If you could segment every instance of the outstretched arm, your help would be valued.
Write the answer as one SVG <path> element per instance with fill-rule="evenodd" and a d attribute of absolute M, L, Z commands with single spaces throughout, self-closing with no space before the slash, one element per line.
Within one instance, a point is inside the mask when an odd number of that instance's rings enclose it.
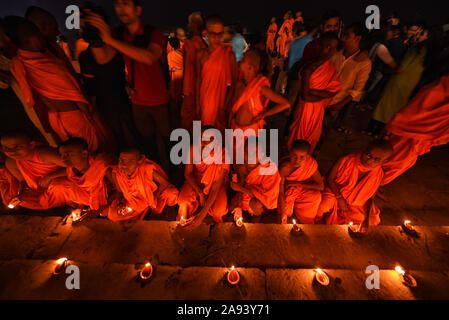
<path fill-rule="evenodd" d="M 272 108 L 263 112 L 258 116 L 256 117 L 255 122 L 263 119 L 282 112 L 288 109 L 292 106 L 291 105 L 288 100 L 268 87 L 264 87 L 261 89 L 261 93 L 263 96 L 276 103 L 275 107 Z"/>

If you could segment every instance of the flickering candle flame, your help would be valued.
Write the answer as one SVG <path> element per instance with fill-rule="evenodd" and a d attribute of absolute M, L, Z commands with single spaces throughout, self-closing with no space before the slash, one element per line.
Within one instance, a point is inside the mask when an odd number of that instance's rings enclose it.
<path fill-rule="evenodd" d="M 81 216 L 80 213 L 80 211 L 78 210 L 73 210 L 72 213 L 72 221 L 74 221 L 74 222 L 79 220 Z"/>
<path fill-rule="evenodd" d="M 241 217 L 236 220 L 236 224 L 238 227 L 242 227 L 243 225 L 243 217 Z"/>
<path fill-rule="evenodd" d="M 358 231 L 357 225 L 356 227 L 352 221 L 351 221 L 348 226 L 348 227 L 351 233 L 352 232 L 357 233 Z"/>
<path fill-rule="evenodd" d="M 62 258 L 61 258 L 56 261 L 56 265 L 53 272 L 56 275 L 61 274 L 68 261 L 68 259 L 64 257 Z"/>
<path fill-rule="evenodd" d="M 293 224 L 293 230 L 297 232 L 299 232 L 301 229 L 299 225 L 297 224 L 295 219 L 292 220 Z"/>
<path fill-rule="evenodd" d="M 150 262 L 146 263 L 143 269 L 142 269 L 140 273 L 140 277 L 145 280 L 150 278 L 152 274 L 153 270 L 152 266 Z"/>
<path fill-rule="evenodd" d="M 16 207 L 12 204 L 8 204 L 8 208 L 13 209 Z"/>
<path fill-rule="evenodd" d="M 130 213 L 134 210 L 130 207 L 126 207 L 127 212 Z"/>
<path fill-rule="evenodd" d="M 179 222 L 179 223 L 181 226 L 185 226 L 186 222 L 186 220 L 182 215 Z"/>
<path fill-rule="evenodd" d="M 326 286 L 328 285 L 330 281 L 329 278 L 326 273 L 321 270 L 323 269 L 318 268 L 316 270 L 315 268 L 316 275 L 315 277 L 316 279 L 321 285 Z"/>
<path fill-rule="evenodd" d="M 240 276 L 236 269 L 235 271 L 235 266 L 232 266 L 229 272 L 228 273 L 227 278 L 228 282 L 232 285 L 236 285 L 239 281 L 240 280 Z"/>
<path fill-rule="evenodd" d="M 403 224 L 404 224 L 404 226 L 411 230 L 414 230 L 414 226 L 412 225 L 410 220 L 405 220 Z"/>
<path fill-rule="evenodd" d="M 404 275 L 405 275 L 405 271 L 399 266 L 396 266 L 395 269 L 399 274 Z"/>

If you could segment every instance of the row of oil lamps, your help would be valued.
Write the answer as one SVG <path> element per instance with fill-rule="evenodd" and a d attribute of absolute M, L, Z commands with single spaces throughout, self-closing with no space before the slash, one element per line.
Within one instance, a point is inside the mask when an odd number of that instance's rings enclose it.
<path fill-rule="evenodd" d="M 405 285 L 412 287 L 416 287 L 417 283 L 415 279 L 408 272 L 404 271 L 401 266 L 396 266 L 395 269 L 402 277 Z M 329 285 L 330 279 L 328 275 L 320 268 L 314 269 L 316 281 L 323 286 Z M 238 272 L 233 265 L 227 272 L 227 280 L 229 284 L 233 285 L 237 285 L 240 280 L 240 276 Z M 53 272 L 54 275 L 58 275 L 62 274 L 69 263 L 68 259 L 64 257 L 57 260 Z M 150 262 L 147 262 L 141 270 L 140 269 L 139 275 L 142 280 L 146 280 L 150 279 L 153 273 L 153 267 Z"/>

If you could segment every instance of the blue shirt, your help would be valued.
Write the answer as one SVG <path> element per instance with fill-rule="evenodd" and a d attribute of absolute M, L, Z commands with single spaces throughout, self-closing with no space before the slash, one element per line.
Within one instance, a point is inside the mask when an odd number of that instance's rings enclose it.
<path fill-rule="evenodd" d="M 292 66 L 302 58 L 305 46 L 314 39 L 308 34 L 303 37 L 295 40 L 291 43 L 289 51 L 288 64 L 288 70 L 290 70 Z"/>
<path fill-rule="evenodd" d="M 244 38 L 241 34 L 235 34 L 233 38 L 232 39 L 232 47 L 236 57 L 237 62 L 239 62 L 243 57 L 247 45 Z"/>

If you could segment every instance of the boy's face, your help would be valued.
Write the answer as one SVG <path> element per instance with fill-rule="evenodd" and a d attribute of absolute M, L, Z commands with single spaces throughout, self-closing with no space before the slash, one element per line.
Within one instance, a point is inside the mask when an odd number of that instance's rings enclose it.
<path fill-rule="evenodd" d="M 339 44 L 338 40 L 337 40 L 333 39 L 335 40 L 330 40 L 326 41 L 322 44 L 321 55 L 321 56 L 323 60 L 327 60 L 331 58 L 337 51 L 338 45 Z"/>
<path fill-rule="evenodd" d="M 360 36 L 357 36 L 352 29 L 350 29 L 346 31 L 342 39 L 346 47 L 358 47 L 360 42 Z"/>
<path fill-rule="evenodd" d="M 307 159 L 308 157 L 309 156 L 307 151 L 301 150 L 297 150 L 293 149 L 290 154 L 291 163 L 296 167 L 301 167 Z"/>
<path fill-rule="evenodd" d="M 143 159 L 143 158 L 139 153 L 135 152 L 122 152 L 119 157 L 118 166 L 119 170 L 124 174 L 130 176 L 134 173 L 138 166 L 142 163 Z"/>
<path fill-rule="evenodd" d="M 249 59 L 246 54 L 245 54 L 239 65 L 240 71 L 242 75 L 244 80 L 247 82 L 255 75 L 256 71 L 253 65 L 249 63 Z"/>
<path fill-rule="evenodd" d="M 87 160 L 88 156 L 88 152 L 80 147 L 76 146 L 61 146 L 59 149 L 59 153 L 61 157 L 61 159 L 67 167 L 76 167 L 85 164 Z"/>
<path fill-rule="evenodd" d="M 1 143 L 4 154 L 10 158 L 17 160 L 26 159 L 33 154 L 34 147 L 34 143 L 27 139 L 19 137 L 13 137 L 11 138 L 5 138 L 1 139 Z"/>
<path fill-rule="evenodd" d="M 219 23 L 215 24 L 208 24 L 207 27 L 207 32 L 206 34 L 209 40 L 210 45 L 214 47 L 220 46 L 222 44 L 224 33 L 224 25 Z"/>
<path fill-rule="evenodd" d="M 368 168 L 373 168 L 382 164 L 390 157 L 391 153 L 378 148 L 372 148 L 362 153 L 361 160 L 362 165 Z"/>

